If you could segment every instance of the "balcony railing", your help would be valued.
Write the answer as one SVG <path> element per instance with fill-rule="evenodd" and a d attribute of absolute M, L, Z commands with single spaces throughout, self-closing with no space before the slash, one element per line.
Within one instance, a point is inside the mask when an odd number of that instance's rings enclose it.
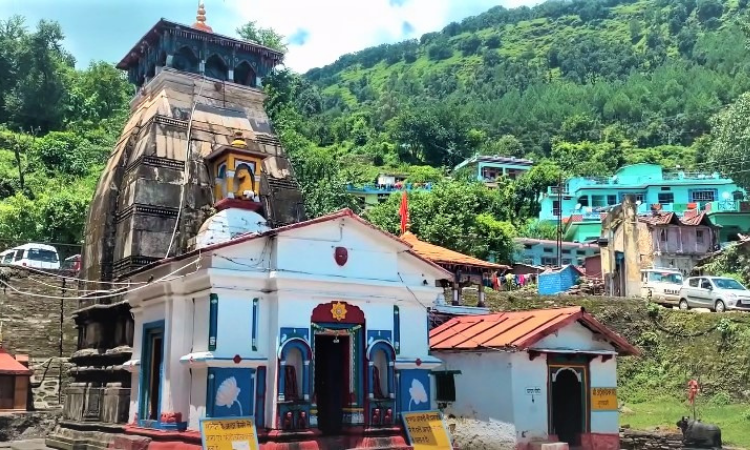
<path fill-rule="evenodd" d="M 369 194 L 367 193 L 376 194 L 386 194 L 403 191 L 430 191 L 433 187 L 432 183 L 409 183 L 393 185 L 380 185 L 374 183 L 357 186 L 352 184 L 347 185 L 346 191 L 350 193 Z"/>

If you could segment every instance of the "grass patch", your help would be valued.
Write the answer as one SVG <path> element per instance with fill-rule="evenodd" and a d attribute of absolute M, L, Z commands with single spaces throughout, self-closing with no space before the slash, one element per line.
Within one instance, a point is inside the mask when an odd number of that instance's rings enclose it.
<path fill-rule="evenodd" d="M 718 424 L 722 430 L 722 437 L 724 445 L 746 448 L 750 448 L 750 434 L 747 430 L 750 425 L 750 404 L 722 404 L 725 399 L 719 399 L 700 397 L 698 401 L 697 412 L 698 417 L 704 422 Z M 633 429 L 651 429 L 658 427 L 663 430 L 668 429 L 677 431 L 675 424 L 681 416 L 692 415 L 690 407 L 687 403 L 671 397 L 662 397 L 645 403 L 631 404 L 625 403 L 630 412 L 620 415 L 620 425 L 628 425 Z"/>

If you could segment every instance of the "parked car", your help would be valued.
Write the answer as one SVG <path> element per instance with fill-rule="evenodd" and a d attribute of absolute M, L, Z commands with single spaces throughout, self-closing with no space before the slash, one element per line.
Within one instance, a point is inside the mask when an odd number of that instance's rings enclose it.
<path fill-rule="evenodd" d="M 682 274 L 678 269 L 668 268 L 653 268 L 641 270 L 641 296 L 659 304 L 678 305 L 680 297 L 679 293 L 683 283 L 683 278 Z"/>
<path fill-rule="evenodd" d="M 77 254 L 64 259 L 62 266 L 62 270 L 71 271 L 69 272 L 77 273 L 81 270 L 81 255 Z"/>
<path fill-rule="evenodd" d="M 0 253 L 0 264 L 16 265 L 41 269 L 51 269 L 56 270 L 60 269 L 60 263 L 58 254 L 56 248 L 49 245 L 33 243 L 29 243 L 6 250 Z"/>
<path fill-rule="evenodd" d="M 732 278 L 711 276 L 689 277 L 680 290 L 679 308 L 685 310 L 692 308 L 708 308 L 717 312 L 723 312 L 727 310 L 741 310 L 750 311 L 750 290 Z"/>

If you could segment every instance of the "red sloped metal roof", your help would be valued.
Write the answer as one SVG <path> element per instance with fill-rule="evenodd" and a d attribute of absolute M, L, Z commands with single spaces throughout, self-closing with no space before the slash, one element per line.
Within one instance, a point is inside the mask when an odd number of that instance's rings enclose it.
<path fill-rule="evenodd" d="M 539 309 L 524 311 L 504 312 L 479 316 L 464 316 L 456 317 L 430 331 L 429 336 L 431 350 L 519 349 L 525 350 L 545 337 L 570 324 L 577 321 L 594 332 L 605 336 L 621 355 L 638 355 L 639 351 L 622 337 L 599 322 L 581 307 L 567 307 L 565 308 Z"/>
<path fill-rule="evenodd" d="M 0 374 L 7 375 L 31 375 L 32 371 L 23 365 L 19 362 L 4 349 L 0 347 Z"/>

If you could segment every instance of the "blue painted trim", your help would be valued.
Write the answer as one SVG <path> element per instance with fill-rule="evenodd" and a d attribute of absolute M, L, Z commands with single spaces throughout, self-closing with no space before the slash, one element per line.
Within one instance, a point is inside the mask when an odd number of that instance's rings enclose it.
<path fill-rule="evenodd" d="M 232 361 L 235 357 L 217 357 L 200 357 L 194 358 L 194 361 Z M 240 356 L 243 361 L 266 361 L 268 358 L 258 357 L 250 357 Z"/>
<path fill-rule="evenodd" d="M 256 421 L 256 426 L 261 428 L 265 426 L 265 405 L 267 388 L 266 385 L 266 366 L 261 366 L 256 371 L 256 384 L 255 388 L 256 392 L 255 415 L 258 419 Z"/>
<path fill-rule="evenodd" d="M 252 350 L 257 352 L 257 345 L 258 323 L 258 317 L 259 301 L 258 297 L 253 299 L 252 318 Z"/>
<path fill-rule="evenodd" d="M 368 363 L 373 361 L 372 357 L 376 351 L 384 351 L 387 366 L 386 369 L 386 373 L 380 375 L 386 377 L 386 397 L 390 399 L 390 394 L 394 393 L 393 389 L 395 385 L 395 367 L 396 355 L 395 350 L 391 344 L 384 340 L 379 340 L 372 343 L 368 348 L 366 352 L 366 356 Z M 374 365 L 368 365 L 368 377 L 369 381 L 368 390 L 368 398 L 374 398 Z"/>
<path fill-rule="evenodd" d="M 434 413 L 439 415 L 441 422 L 443 428 L 448 438 L 449 442 L 453 442 L 452 437 L 448 429 L 445 424 L 444 417 L 441 411 L 433 410 L 429 411 L 412 412 L 415 414 L 427 414 Z M 401 418 L 403 422 L 403 426 L 406 432 L 409 444 L 414 445 L 407 422 L 402 413 Z"/>
<path fill-rule="evenodd" d="M 250 410 L 254 410 L 255 406 L 255 383 L 256 381 L 255 376 L 256 370 L 253 368 L 208 368 L 208 383 L 206 403 L 206 417 L 213 417 L 215 414 L 214 408 L 216 407 L 215 401 L 216 387 L 216 377 L 222 370 L 241 371 L 246 371 L 251 380 L 251 388 L 253 392 L 250 397 Z"/>
<path fill-rule="evenodd" d="M 209 370 L 207 373 L 207 393 L 206 402 L 207 400 L 206 409 L 206 417 L 212 417 L 213 408 L 208 405 L 213 405 L 215 401 L 216 383 L 215 379 L 215 375 Z"/>
<path fill-rule="evenodd" d="M 379 350 L 383 350 L 386 355 L 386 360 L 390 362 L 395 362 L 396 358 L 395 348 L 387 341 L 383 340 L 378 340 L 371 343 L 366 352 L 366 356 L 368 360 L 372 360 L 372 352 Z"/>
<path fill-rule="evenodd" d="M 209 351 L 215 351 L 217 346 L 217 339 L 218 317 L 218 295 L 212 293 L 209 297 L 209 330 L 208 337 L 209 335 L 208 347 Z"/>
<path fill-rule="evenodd" d="M 298 349 L 301 353 L 303 359 L 302 376 L 302 398 L 306 401 L 311 398 L 311 379 L 310 372 L 312 368 L 313 352 L 308 342 L 301 338 L 297 337 L 286 340 L 279 349 L 278 356 L 279 363 L 286 361 L 288 351 L 294 348 Z M 279 395 L 283 395 L 285 391 L 285 371 L 280 368 L 285 366 L 280 364 L 277 379 L 278 379 Z"/>
<path fill-rule="evenodd" d="M 188 422 L 167 423 L 156 420 L 138 420 L 138 426 L 142 428 L 154 429 L 168 431 L 185 431 L 187 428 Z"/>
<path fill-rule="evenodd" d="M 142 368 L 140 372 L 139 389 L 139 405 L 138 412 L 139 422 L 158 422 L 161 415 L 161 410 L 162 396 L 164 385 L 164 373 L 163 368 L 165 360 L 166 332 L 165 334 L 165 320 L 143 323 L 142 345 L 141 354 Z M 150 343 L 150 336 L 160 333 L 162 338 L 162 361 L 159 368 L 160 388 L 158 394 L 156 420 L 142 419 L 147 415 L 149 398 L 148 396 L 147 381 L 150 377 L 151 373 L 151 366 L 150 362 L 152 354 L 152 349 Z"/>
<path fill-rule="evenodd" d="M 243 417 L 219 418 L 201 418 L 199 421 L 199 426 L 201 437 L 201 444 L 203 450 L 207 450 L 205 439 L 204 423 L 205 421 L 218 422 L 220 421 L 235 422 L 239 420 L 248 420 L 252 422 L 254 431 L 255 431 L 253 435 L 255 446 L 250 448 L 259 449 L 257 422 L 255 421 L 253 416 L 245 416 Z"/>
<path fill-rule="evenodd" d="M 393 322 L 394 340 L 394 344 L 393 344 L 396 354 L 400 354 L 400 311 L 399 307 L 394 305 L 393 310 Z"/>

